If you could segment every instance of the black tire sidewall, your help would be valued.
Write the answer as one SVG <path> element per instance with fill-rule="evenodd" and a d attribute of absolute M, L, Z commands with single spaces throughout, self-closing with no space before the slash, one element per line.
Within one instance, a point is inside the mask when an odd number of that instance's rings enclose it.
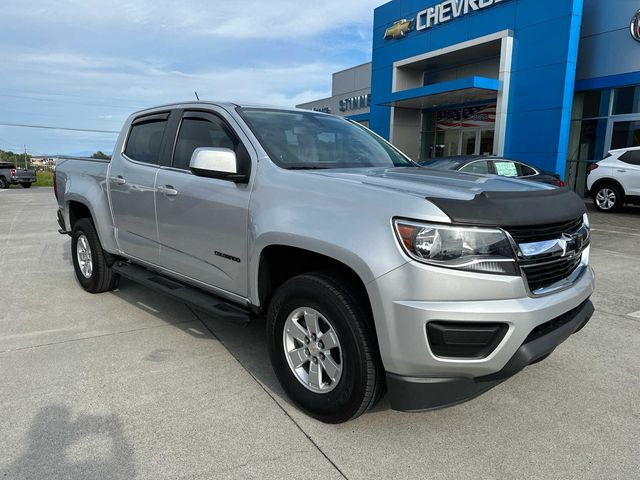
<path fill-rule="evenodd" d="M 9 188 L 9 184 L 7 180 L 3 177 L 0 177 L 0 189 L 5 189 Z"/>
<path fill-rule="evenodd" d="M 270 305 L 267 322 L 269 351 L 273 368 L 285 391 L 299 407 L 312 416 L 328 423 L 338 423 L 350 419 L 360 410 L 367 387 L 367 372 L 365 348 L 355 323 L 364 321 L 362 314 L 355 305 L 346 306 L 332 291 L 309 275 L 305 275 L 289 281 L 279 289 Z M 343 370 L 338 385 L 330 392 L 323 394 L 314 393 L 302 385 L 291 370 L 285 356 L 283 341 L 283 330 L 287 318 L 296 308 L 307 307 L 317 310 L 332 324 L 341 345 Z"/>
<path fill-rule="evenodd" d="M 73 229 L 72 238 L 72 258 L 76 277 L 81 286 L 87 291 L 91 293 L 100 293 L 114 289 L 117 285 L 119 277 L 113 273 L 107 263 L 105 253 L 102 248 L 95 228 L 89 219 L 80 219 L 76 223 Z M 77 257 L 77 248 L 78 238 L 83 234 L 86 236 L 91 252 L 93 267 L 91 278 L 86 278 L 81 272 Z"/>

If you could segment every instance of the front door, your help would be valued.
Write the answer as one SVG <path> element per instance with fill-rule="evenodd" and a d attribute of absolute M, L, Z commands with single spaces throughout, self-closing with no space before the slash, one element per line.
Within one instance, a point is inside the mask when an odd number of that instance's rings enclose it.
<path fill-rule="evenodd" d="M 196 176 L 188 169 L 194 149 L 201 147 L 229 148 L 235 151 L 238 158 L 250 162 L 249 154 L 243 143 L 230 126 L 231 119 L 226 117 L 224 112 L 184 111 L 180 125 L 170 167 L 161 168 L 157 177 L 156 199 L 161 266 L 203 284 L 245 297 L 247 293 L 247 237 L 250 190 L 247 184 L 237 184 L 230 181 Z"/>
<path fill-rule="evenodd" d="M 133 121 L 123 153 L 114 152 L 114 157 L 120 155 L 116 162 L 112 160 L 109 171 L 108 186 L 116 230 L 116 237 L 120 250 L 128 256 L 143 260 L 150 263 L 157 264 L 159 260 L 159 250 L 156 225 L 155 194 L 155 181 L 159 168 L 160 160 L 169 112 L 140 117 Z"/>

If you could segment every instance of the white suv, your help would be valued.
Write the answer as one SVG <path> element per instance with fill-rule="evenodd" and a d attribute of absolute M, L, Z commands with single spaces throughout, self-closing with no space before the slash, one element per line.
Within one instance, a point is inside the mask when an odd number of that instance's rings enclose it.
<path fill-rule="evenodd" d="M 640 204 L 640 147 L 629 148 L 611 151 L 603 160 L 590 165 L 587 180 L 587 187 L 594 200 L 595 207 L 600 211 L 609 212 L 617 210 L 625 204 Z"/>

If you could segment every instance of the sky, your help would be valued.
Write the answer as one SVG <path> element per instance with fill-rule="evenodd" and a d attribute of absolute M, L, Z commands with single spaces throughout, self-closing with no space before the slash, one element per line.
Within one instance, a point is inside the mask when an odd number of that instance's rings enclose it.
<path fill-rule="evenodd" d="M 201 99 L 259 103 L 287 106 L 331 96 L 331 73 L 371 60 L 372 11 L 385 0 L 228 0 L 184 0 L 178 1 L 152 0 L 0 0 L 0 124 L 19 124 L 112 131 L 118 131 L 128 114 L 142 108 L 193 99 L 196 90 Z M 0 149 L 22 151 L 25 147 L 33 155 L 83 155 L 98 150 L 110 152 L 118 134 L 30 128 L 0 125 Z"/>

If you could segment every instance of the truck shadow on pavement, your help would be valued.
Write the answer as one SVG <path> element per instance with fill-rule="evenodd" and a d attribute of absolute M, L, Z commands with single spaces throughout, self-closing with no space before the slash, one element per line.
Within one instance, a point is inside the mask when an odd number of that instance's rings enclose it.
<path fill-rule="evenodd" d="M 166 298 L 154 291 L 125 279 L 121 279 L 120 288 L 112 293 L 133 306 L 150 312 L 157 318 L 170 324 L 191 336 L 204 339 L 217 339 L 252 377 L 261 384 L 282 403 L 294 406 L 280 385 L 271 365 L 266 343 L 266 328 L 264 318 L 253 319 L 249 324 L 243 324 L 216 317 L 209 313 L 187 305 L 171 298 Z M 385 396 L 371 411 L 389 410 L 389 406 Z M 199 322 L 203 327 L 194 328 L 193 322 Z M 191 321 L 185 321 L 185 314 L 189 315 Z"/>
<path fill-rule="evenodd" d="M 42 408 L 36 415 L 29 430 L 27 451 L 4 470 L 0 470 L 0 477 L 9 479 L 62 478 L 71 480 L 92 478 L 101 479 L 134 478 L 135 472 L 133 449 L 124 437 L 120 421 L 116 415 L 79 415 L 74 417 L 67 406 L 56 404 Z"/>

